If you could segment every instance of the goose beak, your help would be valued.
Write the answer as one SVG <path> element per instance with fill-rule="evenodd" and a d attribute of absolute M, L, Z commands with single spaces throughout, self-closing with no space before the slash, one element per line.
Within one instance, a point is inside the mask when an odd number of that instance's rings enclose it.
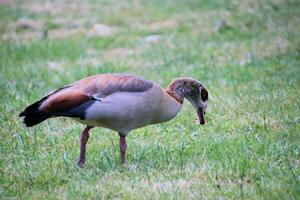
<path fill-rule="evenodd" d="M 197 111 L 199 121 L 201 125 L 204 125 L 205 123 L 204 115 L 204 111 L 203 108 L 199 107 Z"/>

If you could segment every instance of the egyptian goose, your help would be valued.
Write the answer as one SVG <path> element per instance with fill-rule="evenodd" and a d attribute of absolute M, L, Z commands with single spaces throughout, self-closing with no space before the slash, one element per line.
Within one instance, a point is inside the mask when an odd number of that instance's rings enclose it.
<path fill-rule="evenodd" d="M 125 155 L 127 146 L 125 138 L 130 131 L 147 125 L 165 122 L 170 120 L 175 117 L 180 110 L 183 104 L 184 98 L 188 99 L 197 111 L 200 124 L 205 124 L 204 116 L 207 105 L 208 93 L 205 87 L 197 80 L 190 78 L 178 78 L 171 82 L 165 90 L 155 83 L 133 75 L 121 74 L 101 74 L 88 77 L 66 86 L 48 94 L 36 102 L 28 106 L 19 116 L 24 118 L 24 122 L 28 128 L 35 125 L 49 118 L 62 116 L 71 118 L 87 126 L 81 134 L 80 147 L 80 153 L 78 161 L 78 166 L 83 166 L 85 162 L 85 158 L 86 144 L 89 138 L 89 130 L 94 127 L 104 127 L 118 132 L 119 136 L 120 157 L 121 165 L 125 164 Z"/>

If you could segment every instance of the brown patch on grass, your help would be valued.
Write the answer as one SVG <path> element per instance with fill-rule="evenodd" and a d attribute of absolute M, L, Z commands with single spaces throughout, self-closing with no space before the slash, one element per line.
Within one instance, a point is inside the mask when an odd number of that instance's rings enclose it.
<path fill-rule="evenodd" d="M 52 70 L 55 71 L 61 71 L 63 68 L 63 64 L 61 62 L 53 61 L 48 61 L 47 63 L 47 67 Z"/>
<path fill-rule="evenodd" d="M 2 39 L 7 40 L 12 39 L 16 39 L 31 40 L 44 37 L 44 33 L 46 30 L 41 26 L 32 27 L 31 24 L 24 24 L 20 25 L 22 28 L 20 32 L 20 29 L 18 24 L 18 26 L 14 25 L 10 27 L 8 31 L 2 35 Z M 62 28 L 58 29 L 53 29 L 47 30 L 47 37 L 51 39 L 59 38 L 63 38 L 70 37 L 77 34 L 81 34 L 86 36 L 90 36 L 91 35 L 90 30 L 88 30 L 84 28 Z"/>
<path fill-rule="evenodd" d="M 169 19 L 165 21 L 156 21 L 149 24 L 149 26 L 150 30 L 155 31 L 162 29 L 174 29 L 178 27 L 179 26 L 179 22 L 177 20 L 173 19 Z"/>
<path fill-rule="evenodd" d="M 161 41 L 161 36 L 159 35 L 148 35 L 150 36 L 146 36 L 144 39 L 146 42 L 151 43 L 159 43 L 160 39 Z"/>
<path fill-rule="evenodd" d="M 280 126 L 277 120 L 273 119 L 270 119 L 269 124 L 269 126 L 273 129 L 278 129 Z"/>
<path fill-rule="evenodd" d="M 63 28 L 64 29 L 54 29 L 49 31 L 48 36 L 51 39 L 60 38 L 64 38 L 69 37 L 76 34 L 87 34 L 87 30 L 82 28 L 71 29 L 67 29 Z"/>
<path fill-rule="evenodd" d="M 106 37 L 104 36 L 109 36 L 113 34 L 114 30 L 113 28 L 107 25 L 103 24 L 94 24 L 93 28 L 92 29 L 92 33 L 96 35 Z"/>
<path fill-rule="evenodd" d="M 2 39 L 6 40 L 15 39 L 21 39 L 26 41 L 29 40 L 39 39 L 42 38 L 44 34 L 42 30 L 37 31 L 35 30 L 25 30 L 27 31 L 18 32 L 14 31 L 10 31 L 4 34 L 3 33 Z M 52 39 L 59 38 L 63 38 L 70 37 L 77 34 L 84 34 L 89 35 L 87 34 L 88 32 L 84 29 L 56 29 L 48 31 L 47 36 L 48 38 Z"/>
<path fill-rule="evenodd" d="M 15 22 L 8 24 L 5 28 L 5 30 L 1 38 L 5 40 L 16 39 L 28 40 L 42 37 L 43 24 L 39 21 L 25 18 L 21 18 Z"/>
<path fill-rule="evenodd" d="M 63 16 L 70 15 L 75 15 L 79 13 L 81 15 L 90 13 L 92 7 L 93 6 L 89 4 L 82 1 L 77 2 L 71 2 L 55 0 L 53 1 L 49 1 L 45 3 L 43 2 L 35 3 L 29 2 L 23 6 L 30 11 L 38 14 L 49 13 L 52 15 L 65 15 Z"/>
<path fill-rule="evenodd" d="M 6 40 L 16 40 L 20 39 L 24 41 L 31 40 L 38 38 L 41 38 L 42 36 L 42 32 L 36 31 L 24 31 L 20 33 L 18 33 L 14 31 L 9 31 L 3 34 L 1 39 Z"/>
<path fill-rule="evenodd" d="M 252 48 L 257 56 L 261 58 L 269 58 L 277 54 L 278 53 L 282 53 L 286 52 L 290 45 L 288 41 L 288 40 L 283 37 L 277 36 L 278 37 L 271 38 L 267 40 L 261 41 L 254 41 L 252 45 Z"/>
<path fill-rule="evenodd" d="M 25 18 L 22 18 L 20 19 L 16 22 L 15 27 L 17 29 L 27 29 L 38 30 L 42 29 L 42 23 L 39 22 L 34 20 Z"/>
<path fill-rule="evenodd" d="M 50 1 L 43 3 L 31 3 L 26 6 L 27 9 L 33 12 L 38 14 L 48 12 L 54 14 L 60 12 L 62 8 L 62 5 L 61 5 L 56 2 L 48 2 Z"/>

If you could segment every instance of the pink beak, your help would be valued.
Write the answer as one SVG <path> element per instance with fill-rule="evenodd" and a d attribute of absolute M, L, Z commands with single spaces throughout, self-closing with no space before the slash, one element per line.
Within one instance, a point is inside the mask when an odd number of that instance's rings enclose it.
<path fill-rule="evenodd" d="M 199 121 L 201 125 L 204 125 L 205 124 L 204 113 L 203 109 L 202 108 L 198 108 L 197 112 Z"/>

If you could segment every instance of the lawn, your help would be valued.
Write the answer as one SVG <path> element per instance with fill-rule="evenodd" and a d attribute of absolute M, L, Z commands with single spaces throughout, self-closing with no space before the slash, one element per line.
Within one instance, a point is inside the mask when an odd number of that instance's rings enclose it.
<path fill-rule="evenodd" d="M 2 199 L 281 199 L 300 199 L 300 4 L 298 0 L 213 1 L 203 0 L 155 0 L 151 1 L 137 0 L 124 1 L 108 0 L 65 1 L 61 0 L 46 1 L 32 0 L 28 1 L 0 0 L 0 88 L 2 92 L 0 99 L 0 191 Z M 118 136 L 115 132 L 99 128 L 91 130 L 91 136 L 87 148 L 87 161 L 84 169 L 76 167 L 76 160 L 79 153 L 79 137 L 84 126 L 66 118 L 51 119 L 32 128 L 26 128 L 18 115 L 25 107 L 50 91 L 89 75 L 114 72 L 129 73 L 140 75 L 165 87 L 174 78 L 188 76 L 199 80 L 207 86 L 210 96 L 205 126 L 199 126 L 196 122 L 196 113 L 188 101 L 176 118 L 169 122 L 134 130 L 128 136 L 127 163 L 125 167 L 119 167 Z"/>

